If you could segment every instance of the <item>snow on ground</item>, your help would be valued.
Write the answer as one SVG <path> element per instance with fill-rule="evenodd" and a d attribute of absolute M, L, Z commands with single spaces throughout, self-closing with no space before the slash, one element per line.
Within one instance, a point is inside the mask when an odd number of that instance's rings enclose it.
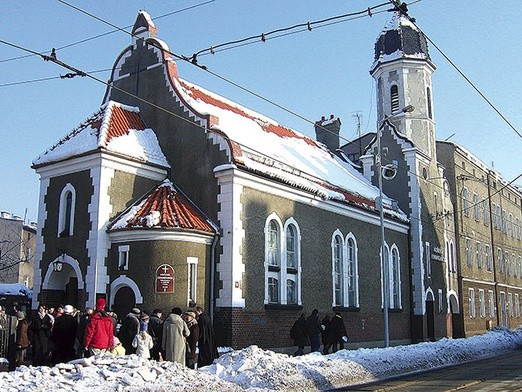
<path fill-rule="evenodd" d="M 274 390 L 297 391 L 315 391 L 368 382 L 402 374 L 480 359 L 502 354 L 522 346 L 522 326 L 513 331 L 503 328 L 497 328 L 482 335 L 464 339 L 443 339 L 437 342 L 429 342 L 412 345 L 370 349 L 344 350 L 325 356 L 315 352 L 297 358 L 252 346 L 223 354 L 214 364 L 195 371 L 170 362 L 160 362 L 145 360 L 134 355 L 119 357 L 108 355 L 76 360 L 53 367 L 41 367 L 23 366 L 12 372 L 0 372 L 0 390 L 8 392 L 15 391 L 137 391 L 243 391 L 270 391 Z"/>

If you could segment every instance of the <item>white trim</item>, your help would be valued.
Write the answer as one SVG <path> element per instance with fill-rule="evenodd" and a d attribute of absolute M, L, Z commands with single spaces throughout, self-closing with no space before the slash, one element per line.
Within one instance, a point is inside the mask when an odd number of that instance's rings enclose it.
<path fill-rule="evenodd" d="M 143 304 L 143 298 L 139 288 L 137 284 L 130 278 L 125 275 L 121 275 L 113 281 L 110 285 L 110 291 L 109 302 L 108 306 L 111 307 L 114 303 L 114 299 L 117 292 L 120 288 L 125 287 L 129 287 L 134 293 L 136 300 L 136 304 Z"/>
<path fill-rule="evenodd" d="M 64 256 L 60 255 L 53 260 L 48 266 L 47 268 L 42 286 L 42 290 L 55 289 L 63 290 L 64 286 L 63 282 L 68 281 L 67 277 L 68 278 L 73 276 L 70 274 L 66 276 L 67 270 L 63 270 L 59 272 L 53 271 L 53 262 L 59 261 L 71 267 L 70 271 L 74 271 L 76 279 L 78 280 L 77 289 L 80 290 L 84 289 L 83 275 L 77 260 L 66 254 Z M 60 283 L 56 282 L 55 276 L 56 277 L 62 278 Z"/>
<path fill-rule="evenodd" d="M 109 232 L 109 238 L 112 243 L 125 242 L 150 241 L 173 241 L 195 243 L 211 245 L 213 240 L 214 234 L 208 234 L 179 230 L 172 231 L 149 229 L 138 229 L 134 230 L 118 230 Z"/>
<path fill-rule="evenodd" d="M 62 190 L 60 195 L 59 202 L 58 226 L 57 235 L 58 238 L 64 230 L 68 229 L 68 234 L 68 238 L 74 234 L 74 220 L 75 216 L 76 196 L 76 191 L 73 185 L 67 183 Z M 66 197 L 68 193 L 71 193 L 71 201 L 70 212 L 67 208 L 67 197 Z M 70 215 L 70 220 L 68 228 L 65 227 L 68 212 Z"/>

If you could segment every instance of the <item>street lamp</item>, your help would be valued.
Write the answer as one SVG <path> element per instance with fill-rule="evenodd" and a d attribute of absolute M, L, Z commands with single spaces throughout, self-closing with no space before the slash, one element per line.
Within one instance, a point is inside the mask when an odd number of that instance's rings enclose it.
<path fill-rule="evenodd" d="M 375 160 L 378 176 L 379 198 L 379 203 L 381 240 L 381 257 L 383 280 L 383 284 L 384 288 L 383 293 L 384 335 L 384 346 L 389 348 L 389 288 L 389 261 L 385 259 L 385 239 L 384 220 L 383 197 L 383 186 L 382 179 L 384 175 L 383 170 L 389 169 L 388 165 L 382 166 L 382 151 L 381 144 L 382 130 L 386 123 L 389 123 L 390 119 L 402 114 L 413 111 L 414 107 L 412 105 L 408 105 L 401 110 L 400 112 L 390 116 L 385 116 L 380 125 L 377 131 L 377 146 L 378 152 Z M 385 177 L 390 179 L 394 177 L 389 175 Z"/>
<path fill-rule="evenodd" d="M 65 257 L 65 251 L 60 249 L 61 253 L 61 254 L 60 258 L 56 259 L 52 264 L 53 264 L 53 270 L 54 272 L 58 272 L 62 271 Z"/>

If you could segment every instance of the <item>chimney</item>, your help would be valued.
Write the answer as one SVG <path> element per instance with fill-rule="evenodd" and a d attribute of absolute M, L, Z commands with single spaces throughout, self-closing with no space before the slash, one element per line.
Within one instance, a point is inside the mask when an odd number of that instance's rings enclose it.
<path fill-rule="evenodd" d="M 326 145 L 330 151 L 334 152 L 339 149 L 340 143 L 339 138 L 341 122 L 340 118 L 337 118 L 332 114 L 329 119 L 326 119 L 324 115 L 320 120 L 315 123 L 315 127 L 316 137 L 317 141 Z"/>

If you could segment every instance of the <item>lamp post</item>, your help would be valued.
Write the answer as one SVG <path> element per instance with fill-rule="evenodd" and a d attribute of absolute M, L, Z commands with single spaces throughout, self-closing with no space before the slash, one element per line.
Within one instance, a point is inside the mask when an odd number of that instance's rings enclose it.
<path fill-rule="evenodd" d="M 382 165 L 382 150 L 381 145 L 382 129 L 390 119 L 402 114 L 413 111 L 414 107 L 412 105 L 408 105 L 401 110 L 400 112 L 390 116 L 385 116 L 377 130 L 377 146 L 378 152 L 375 160 L 378 176 L 379 198 L 380 227 L 381 243 L 381 257 L 383 280 L 383 304 L 384 326 L 384 346 L 389 348 L 389 292 L 389 260 L 385 259 L 385 234 L 384 219 L 383 196 L 383 184 L 382 180 L 383 176 L 383 168 L 387 167 Z"/>

